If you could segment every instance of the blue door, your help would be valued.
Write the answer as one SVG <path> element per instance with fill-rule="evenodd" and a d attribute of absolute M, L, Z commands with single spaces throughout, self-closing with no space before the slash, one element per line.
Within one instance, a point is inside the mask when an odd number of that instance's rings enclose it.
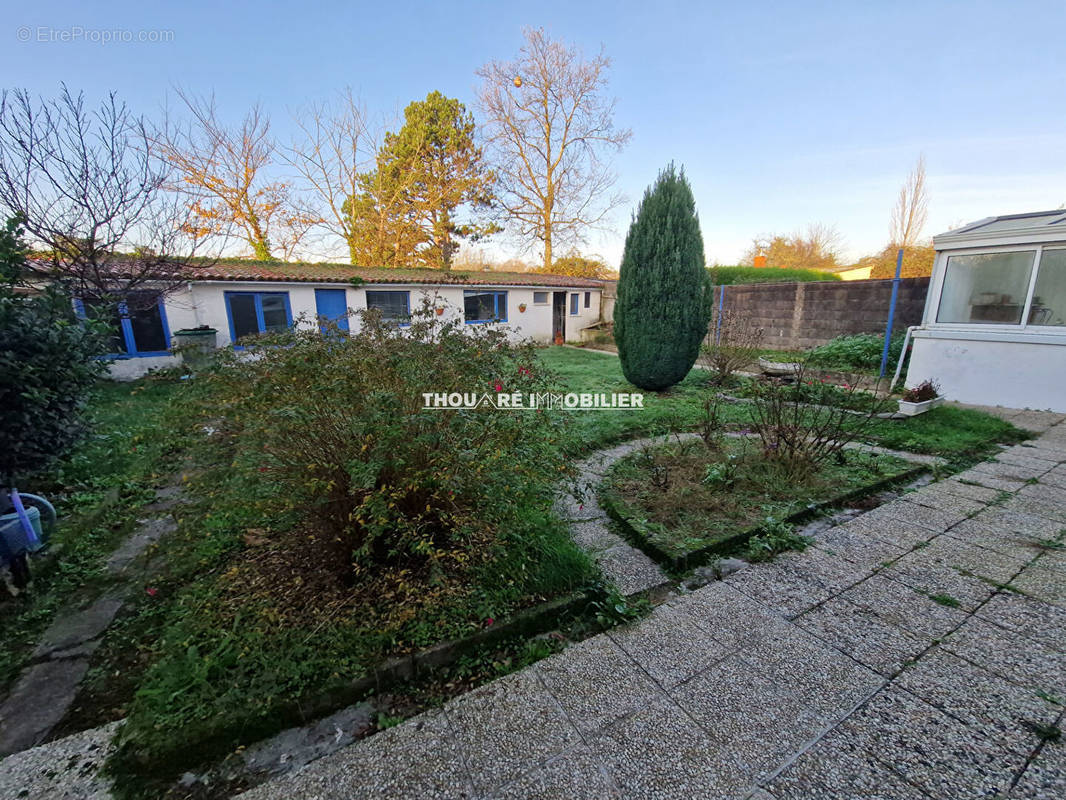
<path fill-rule="evenodd" d="M 321 324 L 325 319 L 333 322 L 343 331 L 349 331 L 348 318 L 347 314 L 346 291 L 342 289 L 315 289 L 317 315 L 320 319 L 320 328 L 325 334 L 327 325 Z"/>

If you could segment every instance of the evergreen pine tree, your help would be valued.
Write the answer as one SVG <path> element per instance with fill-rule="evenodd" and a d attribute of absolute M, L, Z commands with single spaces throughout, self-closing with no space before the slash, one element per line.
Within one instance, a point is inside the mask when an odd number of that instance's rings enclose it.
<path fill-rule="evenodd" d="M 614 332 L 623 371 L 627 379 L 640 388 L 656 391 L 665 389 L 684 379 L 695 362 L 711 316 L 712 290 L 705 266 L 703 243 L 691 188 L 682 170 L 678 173 L 671 162 L 646 192 L 627 234 L 620 272 L 614 316 Z"/>

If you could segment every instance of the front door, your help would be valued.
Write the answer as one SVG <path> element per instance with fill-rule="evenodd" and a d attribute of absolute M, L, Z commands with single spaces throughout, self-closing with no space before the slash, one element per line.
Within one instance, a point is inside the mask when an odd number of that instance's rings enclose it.
<path fill-rule="evenodd" d="M 566 337 L 565 327 L 566 315 L 567 292 L 553 292 L 553 321 L 552 338 L 553 342 L 560 343 L 565 341 Z"/>
<path fill-rule="evenodd" d="M 349 331 L 349 326 L 347 312 L 346 291 L 342 289 L 315 289 L 316 312 L 320 322 L 320 330 L 325 334 L 328 329 L 327 322 L 333 322 L 341 331 Z"/>

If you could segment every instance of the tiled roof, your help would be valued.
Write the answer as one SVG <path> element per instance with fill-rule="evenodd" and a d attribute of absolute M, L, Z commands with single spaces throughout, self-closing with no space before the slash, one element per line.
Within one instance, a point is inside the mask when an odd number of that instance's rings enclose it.
<path fill-rule="evenodd" d="M 364 268 L 341 264 L 311 263 L 262 262 L 233 259 L 222 259 L 199 266 L 195 261 L 188 265 L 186 272 L 190 280 L 277 282 L 346 283 L 357 277 L 367 284 L 429 284 L 562 287 L 571 288 L 602 288 L 603 281 L 590 279 L 548 274 L 481 271 L 473 272 L 399 268 Z M 116 277 L 121 277 L 123 264 L 131 262 L 114 261 L 110 266 Z M 47 262 L 42 259 L 31 259 L 31 265 L 37 265 L 42 272 L 48 272 Z M 140 270 L 130 270 L 139 274 Z"/>
<path fill-rule="evenodd" d="M 346 265 L 319 263 L 279 263 L 244 261 L 220 261 L 210 266 L 194 269 L 193 279 L 207 280 L 328 282 L 347 282 L 356 277 L 370 284 L 451 284 L 576 287 L 585 288 L 598 288 L 603 284 L 599 281 L 582 278 L 534 273 L 516 273 L 481 271 L 477 272 L 448 271 L 428 269 L 384 268 L 363 268 Z"/>

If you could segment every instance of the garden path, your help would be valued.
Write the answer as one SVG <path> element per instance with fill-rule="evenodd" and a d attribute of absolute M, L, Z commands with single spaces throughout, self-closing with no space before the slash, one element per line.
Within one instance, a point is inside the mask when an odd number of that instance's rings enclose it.
<path fill-rule="evenodd" d="M 314 798 L 731 798 L 759 800 L 823 800 L 1004 797 L 1027 800 L 1066 796 L 1066 744 L 1053 740 L 1064 722 L 1066 683 L 1066 423 L 1059 423 L 1031 443 L 1015 446 L 961 474 L 923 487 L 818 535 L 815 546 L 738 572 L 691 593 L 671 597 L 645 619 L 583 641 L 553 656 L 243 794 L 242 800 L 310 800 Z M 0 764 L 0 796 L 51 797 L 104 798 L 92 780 L 98 752 L 49 777 L 38 769 L 65 740 L 10 757 Z M 99 749 L 100 730 L 80 735 Z"/>

